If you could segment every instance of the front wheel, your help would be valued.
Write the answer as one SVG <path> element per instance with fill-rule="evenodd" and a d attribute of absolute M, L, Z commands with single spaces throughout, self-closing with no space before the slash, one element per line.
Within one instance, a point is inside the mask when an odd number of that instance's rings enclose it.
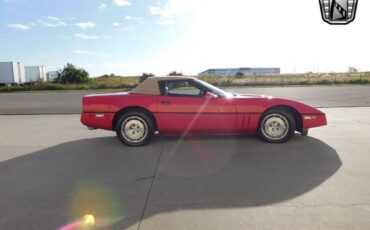
<path fill-rule="evenodd" d="M 292 115 L 288 110 L 280 108 L 270 110 L 263 114 L 259 127 L 259 134 L 262 139 L 267 142 L 272 143 L 284 143 L 291 139 L 295 132 L 295 121 Z"/>
<path fill-rule="evenodd" d="M 152 121 L 149 116 L 144 113 L 138 112 L 129 112 L 122 115 L 119 119 L 116 126 L 116 132 L 117 136 L 122 143 L 129 146 L 142 146 L 148 143 L 151 139 L 154 134 L 154 126 Z"/>

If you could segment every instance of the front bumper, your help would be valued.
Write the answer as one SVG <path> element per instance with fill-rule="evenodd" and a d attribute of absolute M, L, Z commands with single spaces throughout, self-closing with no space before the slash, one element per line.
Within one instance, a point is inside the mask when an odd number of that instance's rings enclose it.
<path fill-rule="evenodd" d="M 325 114 L 304 114 L 303 116 L 302 114 L 303 126 L 303 131 L 306 131 L 311 128 L 319 127 L 327 125 L 327 121 L 326 116 Z"/>

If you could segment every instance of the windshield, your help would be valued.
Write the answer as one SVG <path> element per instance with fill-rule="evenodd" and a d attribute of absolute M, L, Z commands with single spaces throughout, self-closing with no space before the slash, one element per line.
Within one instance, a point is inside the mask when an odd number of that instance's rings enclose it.
<path fill-rule="evenodd" d="M 226 92 L 206 82 L 196 79 L 195 80 L 196 82 L 209 90 L 209 92 L 211 92 L 219 96 L 220 97 L 224 97 L 229 98 L 233 97 L 233 94 L 231 93 Z"/>

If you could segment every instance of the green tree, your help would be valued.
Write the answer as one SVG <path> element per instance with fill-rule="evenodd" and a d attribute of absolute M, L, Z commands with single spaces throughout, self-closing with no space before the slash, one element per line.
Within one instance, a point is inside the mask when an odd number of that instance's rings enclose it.
<path fill-rule="evenodd" d="M 355 73 L 359 72 L 358 68 L 352 66 L 348 68 L 348 72 L 351 73 Z"/>
<path fill-rule="evenodd" d="M 239 71 L 239 73 L 238 71 L 235 75 L 236 78 L 242 78 L 244 75 L 244 73 Z"/>
<path fill-rule="evenodd" d="M 169 73 L 169 76 L 183 76 L 183 74 L 181 72 L 173 71 Z"/>
<path fill-rule="evenodd" d="M 89 73 L 85 70 L 81 68 L 77 68 L 77 67 L 70 63 L 68 63 L 60 72 L 56 80 L 56 82 L 62 83 L 65 84 L 80 84 L 87 83 L 90 81 L 89 77 Z"/>
<path fill-rule="evenodd" d="M 141 83 L 146 80 L 146 79 L 150 77 L 154 77 L 155 75 L 151 73 L 143 73 L 139 78 L 140 83 Z"/>

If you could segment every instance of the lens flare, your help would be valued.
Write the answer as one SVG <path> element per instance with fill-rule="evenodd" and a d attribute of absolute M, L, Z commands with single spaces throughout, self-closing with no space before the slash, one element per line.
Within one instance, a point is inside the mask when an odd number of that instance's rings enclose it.
<path fill-rule="evenodd" d="M 83 225 L 87 227 L 91 227 L 95 224 L 95 220 L 94 216 L 90 214 L 87 214 L 83 216 Z"/>
<path fill-rule="evenodd" d="M 97 229 L 106 229 L 122 220 L 124 216 L 122 208 L 122 203 L 118 196 L 106 186 L 99 185 L 95 183 L 84 183 L 76 187 L 75 191 L 71 195 L 71 202 L 70 219 L 74 221 L 58 229 L 61 230 Z"/>
<path fill-rule="evenodd" d="M 84 184 L 79 186 L 72 195 L 71 204 L 71 217 L 74 219 L 78 219 L 82 216 L 83 220 L 94 221 L 96 225 L 100 218 L 115 218 L 123 216 L 122 209 L 122 203 L 116 194 L 111 191 L 108 187 L 95 184 Z"/>

